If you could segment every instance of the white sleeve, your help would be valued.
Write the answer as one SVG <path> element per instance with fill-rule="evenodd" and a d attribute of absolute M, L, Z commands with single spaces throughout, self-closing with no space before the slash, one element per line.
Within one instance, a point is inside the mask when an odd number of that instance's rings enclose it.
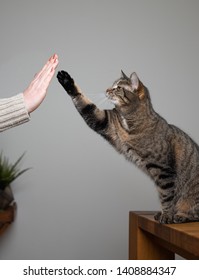
<path fill-rule="evenodd" d="M 22 93 L 21 93 L 14 96 L 13 97 L 0 99 L 0 132 L 1 132 L 12 127 L 19 125 L 26 122 L 30 120 L 30 117 L 26 108 L 24 100 L 24 97 Z"/>

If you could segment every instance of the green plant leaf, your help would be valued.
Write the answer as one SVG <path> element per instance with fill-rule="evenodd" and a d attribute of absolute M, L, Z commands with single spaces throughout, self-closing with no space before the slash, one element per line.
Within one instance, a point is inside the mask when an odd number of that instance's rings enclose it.
<path fill-rule="evenodd" d="M 7 158 L 3 156 L 2 152 L 1 151 L 0 158 L 0 189 L 5 189 L 6 185 L 7 186 L 17 178 L 25 172 L 29 170 L 31 168 L 25 168 L 27 169 L 20 170 L 18 166 L 25 154 L 24 152 L 14 164 L 10 164 Z"/>

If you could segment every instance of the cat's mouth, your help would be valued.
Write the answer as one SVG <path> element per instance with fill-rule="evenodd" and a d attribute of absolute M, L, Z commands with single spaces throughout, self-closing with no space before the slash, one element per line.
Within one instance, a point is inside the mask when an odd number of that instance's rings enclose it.
<path fill-rule="evenodd" d="M 118 90 L 118 88 L 116 92 L 116 89 L 114 89 L 110 88 L 112 89 L 107 89 L 106 92 L 106 96 L 108 99 L 109 100 L 115 105 L 122 106 L 124 103 L 125 105 L 125 97 L 123 89 Z"/>
<path fill-rule="evenodd" d="M 108 96 L 112 94 L 113 94 L 113 90 L 110 88 L 109 87 L 106 91 L 106 95 Z"/>
<path fill-rule="evenodd" d="M 105 92 L 107 93 L 105 94 L 107 98 L 112 104 L 116 105 L 120 105 L 120 103 L 118 99 L 115 95 L 114 93 L 109 93 Z"/>
<path fill-rule="evenodd" d="M 113 103 L 115 104 L 116 100 L 115 95 L 112 89 L 107 89 L 105 94 L 108 99 L 109 100 Z"/>
<path fill-rule="evenodd" d="M 115 90 L 113 89 L 107 89 L 106 92 L 106 97 L 109 99 L 114 100 L 116 97 Z"/>
<path fill-rule="evenodd" d="M 111 100 L 112 100 L 113 96 L 114 95 L 110 95 L 112 94 L 106 92 L 105 94 L 108 99 Z"/>

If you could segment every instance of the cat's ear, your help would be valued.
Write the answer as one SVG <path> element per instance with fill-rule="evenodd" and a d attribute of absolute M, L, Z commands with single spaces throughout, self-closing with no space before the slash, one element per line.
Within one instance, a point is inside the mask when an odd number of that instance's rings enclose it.
<path fill-rule="evenodd" d="M 129 78 L 121 69 L 122 78 L 129 80 Z"/>
<path fill-rule="evenodd" d="M 145 97 L 145 92 L 143 84 L 140 81 L 136 73 L 134 71 L 130 76 L 131 83 L 132 85 L 133 91 L 137 91 L 138 96 L 140 100 L 143 100 Z"/>
<path fill-rule="evenodd" d="M 134 71 L 130 76 L 130 78 L 133 90 L 136 90 L 137 92 L 139 85 L 139 79 L 136 73 Z"/>

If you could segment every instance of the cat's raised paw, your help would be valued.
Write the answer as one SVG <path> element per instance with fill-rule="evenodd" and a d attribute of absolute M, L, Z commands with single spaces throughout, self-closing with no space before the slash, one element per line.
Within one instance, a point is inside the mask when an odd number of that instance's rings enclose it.
<path fill-rule="evenodd" d="M 59 82 L 67 92 L 68 94 L 73 96 L 76 95 L 76 90 L 75 86 L 74 81 L 71 77 L 67 72 L 62 70 L 63 71 L 59 71 L 57 75 L 57 78 Z"/>

